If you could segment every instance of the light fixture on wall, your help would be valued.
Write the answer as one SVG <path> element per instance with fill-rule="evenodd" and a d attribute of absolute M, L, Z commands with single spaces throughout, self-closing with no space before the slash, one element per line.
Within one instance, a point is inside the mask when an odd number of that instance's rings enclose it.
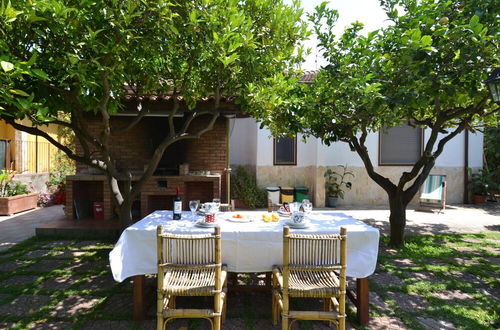
<path fill-rule="evenodd" d="M 487 80 L 483 81 L 488 87 L 490 91 L 491 97 L 494 102 L 500 104 L 500 68 L 496 68 L 490 75 Z"/>

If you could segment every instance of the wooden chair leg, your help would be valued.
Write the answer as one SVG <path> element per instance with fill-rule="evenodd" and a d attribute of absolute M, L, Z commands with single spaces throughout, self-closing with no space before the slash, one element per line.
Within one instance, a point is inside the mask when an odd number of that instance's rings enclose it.
<path fill-rule="evenodd" d="M 161 316 L 157 316 L 157 330 L 163 330 L 164 328 L 164 318 Z"/>
<path fill-rule="evenodd" d="M 214 317 L 213 328 L 215 330 L 220 330 L 221 328 L 221 316 L 216 316 Z"/>

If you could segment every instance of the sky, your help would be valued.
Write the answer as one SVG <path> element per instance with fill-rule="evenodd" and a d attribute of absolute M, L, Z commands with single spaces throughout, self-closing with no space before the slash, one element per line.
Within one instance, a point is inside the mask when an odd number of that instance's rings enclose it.
<path fill-rule="evenodd" d="M 364 33 L 386 26 L 388 24 L 386 14 L 380 6 L 379 0 L 331 0 L 328 7 L 339 10 L 339 18 L 334 31 L 336 35 L 341 34 L 345 27 L 356 21 L 362 22 L 365 26 Z M 311 48 L 311 54 L 307 57 L 305 62 L 301 67 L 306 70 L 315 70 L 326 64 L 325 60 L 321 56 L 316 48 L 316 38 L 313 35 L 305 44 L 306 48 Z M 325 0 L 302 0 L 302 7 L 306 13 L 312 13 L 315 7 L 322 3 Z M 284 0 L 286 3 L 291 4 L 293 0 Z"/>

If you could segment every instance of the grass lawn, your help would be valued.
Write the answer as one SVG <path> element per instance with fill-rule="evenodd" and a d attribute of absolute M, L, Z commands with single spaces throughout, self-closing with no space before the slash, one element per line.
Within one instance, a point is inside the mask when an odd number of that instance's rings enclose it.
<path fill-rule="evenodd" d="M 500 267 L 500 233 L 469 235 L 422 235 L 408 237 L 406 247 L 398 251 L 385 247 L 386 239 L 382 239 L 378 267 L 371 279 L 371 328 L 394 328 L 395 323 L 403 328 L 418 329 L 432 328 L 487 329 L 500 327 L 500 286 L 498 278 Z M 155 296 L 150 297 L 146 321 L 138 324 L 131 321 L 132 309 L 132 288 L 129 282 L 117 283 L 112 279 L 108 263 L 108 253 L 113 246 L 112 242 L 47 239 L 32 238 L 0 254 L 0 328 L 27 329 L 151 329 L 155 327 Z M 229 295 L 228 314 L 223 328 L 234 329 L 272 329 L 270 318 L 270 293 L 238 293 Z M 191 329 L 204 329 L 209 324 L 204 321 L 179 321 L 170 328 L 185 326 Z M 302 322 L 298 325 L 303 329 L 326 328 L 323 322 Z M 351 307 L 349 315 L 352 326 L 357 328 L 354 312 Z M 244 274 L 240 280 L 251 281 L 256 279 Z M 321 307 L 320 301 L 310 303 Z"/>

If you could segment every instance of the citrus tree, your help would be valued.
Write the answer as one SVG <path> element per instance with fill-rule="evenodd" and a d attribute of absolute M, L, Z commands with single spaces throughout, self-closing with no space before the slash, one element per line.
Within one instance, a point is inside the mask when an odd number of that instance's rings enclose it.
<path fill-rule="evenodd" d="M 492 69 L 499 66 L 498 37 L 498 10 L 496 1 L 384 0 L 380 3 L 386 10 L 390 23 L 388 27 L 365 35 L 361 34 L 362 24 L 354 23 L 339 36 L 334 35 L 333 28 L 338 16 L 336 11 L 327 8 L 326 4 L 319 5 L 310 17 L 328 65 L 320 70 L 312 85 L 280 86 L 281 94 L 272 104 L 264 102 L 256 105 L 260 109 L 259 118 L 276 134 L 299 132 L 319 138 L 327 144 L 337 141 L 345 141 L 362 159 L 369 177 L 387 193 L 390 209 L 390 243 L 394 246 L 403 246 L 407 205 L 416 194 L 448 142 L 464 130 L 474 131 L 479 124 L 491 124 L 498 117 L 499 107 L 490 100 L 488 90 L 483 83 Z M 379 132 L 404 123 L 427 129 L 428 136 L 421 155 L 410 171 L 402 173 L 398 181 L 393 181 L 378 172 L 371 159 L 365 142 L 370 132 Z M 255 89 L 255 94 L 268 92 L 263 89 Z"/>
<path fill-rule="evenodd" d="M 247 104 L 245 97 L 248 85 L 257 86 L 267 78 L 287 73 L 302 56 L 298 44 L 306 34 L 306 25 L 300 20 L 301 12 L 296 2 L 287 6 L 280 0 L 213 0 L 178 1 L 146 0 L 77 1 L 73 0 L 37 0 L 33 1 L 16 1 L 2 7 L 2 20 L 0 24 L 2 70 L 0 96 L 0 117 L 17 129 L 43 137 L 63 151 L 72 159 L 103 171 L 106 175 L 112 192 L 112 197 L 124 225 L 131 224 L 131 204 L 152 175 L 167 147 L 181 140 L 198 138 L 211 129 L 220 114 L 220 101 L 223 94 L 237 96 L 236 103 Z M 174 103 L 169 111 L 165 137 L 154 151 L 152 158 L 144 172 L 132 187 L 130 174 L 116 167 L 115 157 L 110 150 L 112 134 L 131 130 L 148 112 L 138 107 L 136 115 L 126 127 L 114 127 L 110 124 L 111 116 L 122 109 L 124 95 L 173 94 Z M 49 122 L 73 130 L 82 152 L 76 153 L 42 131 L 40 127 Z M 102 128 L 98 133 L 88 130 L 85 119 L 87 115 L 95 115 L 100 119 Z M 214 95 L 213 107 L 201 111 L 196 108 L 196 103 L 209 95 Z M 194 119 L 202 116 L 207 117 L 206 126 L 197 129 L 189 127 Z M 32 125 L 21 125 L 18 119 L 30 118 Z M 174 118 L 181 115 L 185 118 L 182 124 L 175 123 Z M 179 104 L 181 99 L 186 103 L 187 111 Z"/>

